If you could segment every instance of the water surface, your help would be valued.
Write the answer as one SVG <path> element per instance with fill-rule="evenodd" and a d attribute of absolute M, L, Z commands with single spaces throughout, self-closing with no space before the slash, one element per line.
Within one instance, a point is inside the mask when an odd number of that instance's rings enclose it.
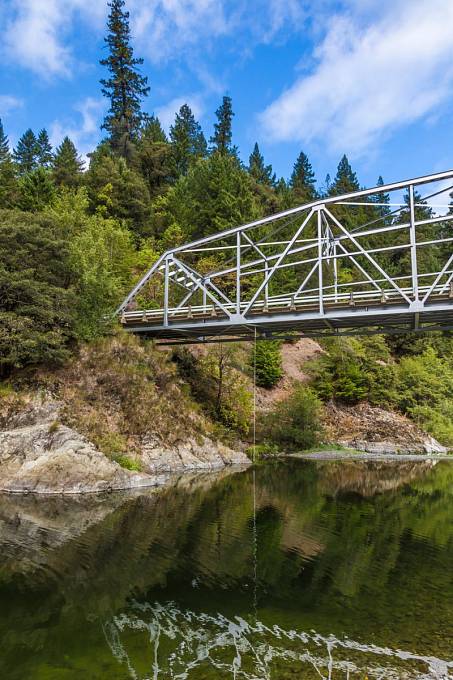
<path fill-rule="evenodd" d="M 424 461 L 390 462 L 289 460 L 252 469 L 186 477 L 164 490 L 66 499 L 0 496 L 0 677 L 10 680 L 141 680 L 159 678 L 277 680 L 288 678 L 374 679 L 453 678 L 452 632 L 453 628 L 453 462 Z"/>

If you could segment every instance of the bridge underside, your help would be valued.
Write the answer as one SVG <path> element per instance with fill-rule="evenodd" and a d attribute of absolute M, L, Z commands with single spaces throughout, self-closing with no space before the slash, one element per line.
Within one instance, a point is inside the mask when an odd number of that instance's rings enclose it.
<path fill-rule="evenodd" d="M 170 322 L 168 326 L 163 326 L 163 317 L 153 317 L 152 323 L 145 319 L 141 313 L 135 314 L 123 325 L 128 331 L 163 342 L 174 344 L 191 342 L 195 343 L 231 340 L 247 340 L 255 338 L 255 329 L 258 337 L 275 338 L 289 338 L 293 336 L 315 337 L 338 335 L 361 335 L 381 333 L 398 333 L 449 330 L 453 330 L 453 300 L 448 299 L 431 305 L 420 312 L 411 311 L 405 304 L 379 305 L 358 305 L 352 308 L 342 308 L 337 305 L 321 314 L 316 311 L 302 311 L 275 310 L 271 313 L 262 313 L 256 312 L 245 319 L 239 316 L 232 318 L 217 316 L 213 318 L 211 312 L 192 312 L 194 318 L 190 319 L 184 318 Z"/>
<path fill-rule="evenodd" d="M 280 338 L 302 335 L 309 337 L 412 332 L 453 329 L 453 213 L 448 203 L 437 205 L 435 213 L 425 201 L 453 190 L 453 171 L 438 174 L 325 199 L 179 246 L 163 254 L 139 282 L 118 310 L 122 325 L 128 331 L 169 343 L 225 341 L 258 337 Z M 429 189 L 423 197 L 417 192 L 425 187 Z"/>

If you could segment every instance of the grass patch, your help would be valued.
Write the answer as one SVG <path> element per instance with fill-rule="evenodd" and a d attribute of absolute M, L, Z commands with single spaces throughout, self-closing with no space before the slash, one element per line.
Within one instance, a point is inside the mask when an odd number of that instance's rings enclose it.
<path fill-rule="evenodd" d="M 143 469 L 139 461 L 133 459 L 128 456 L 123 454 L 117 455 L 113 456 L 113 460 L 118 463 L 121 467 L 131 471 L 139 472 Z"/>

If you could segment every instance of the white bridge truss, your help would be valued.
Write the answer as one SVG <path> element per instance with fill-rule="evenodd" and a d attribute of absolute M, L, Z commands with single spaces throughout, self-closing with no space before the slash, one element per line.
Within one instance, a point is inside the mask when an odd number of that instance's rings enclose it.
<path fill-rule="evenodd" d="M 453 215 L 448 204 L 448 192 L 453 191 L 453 170 L 432 175 L 320 200 L 202 238 L 167 251 L 154 263 L 117 310 L 123 326 L 129 331 L 173 343 L 244 339 L 257 335 L 264 337 L 285 337 L 295 334 L 310 336 L 440 330 L 453 329 Z M 443 203 L 430 212 L 422 199 L 433 200 L 443 195 Z M 391 195 L 389 207 L 381 202 L 384 193 Z"/>

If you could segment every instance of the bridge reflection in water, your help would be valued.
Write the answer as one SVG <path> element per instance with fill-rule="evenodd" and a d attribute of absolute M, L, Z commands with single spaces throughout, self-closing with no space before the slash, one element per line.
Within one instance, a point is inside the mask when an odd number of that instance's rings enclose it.
<path fill-rule="evenodd" d="M 126 298 L 117 312 L 125 329 L 146 336 L 174 342 L 246 339 L 254 336 L 255 330 L 262 337 L 283 337 L 294 333 L 309 336 L 452 329 L 453 325 L 453 215 L 448 204 L 448 194 L 453 188 L 453 170 L 317 201 L 173 248 L 159 258 Z M 436 213 L 425 202 L 436 200 Z"/>

